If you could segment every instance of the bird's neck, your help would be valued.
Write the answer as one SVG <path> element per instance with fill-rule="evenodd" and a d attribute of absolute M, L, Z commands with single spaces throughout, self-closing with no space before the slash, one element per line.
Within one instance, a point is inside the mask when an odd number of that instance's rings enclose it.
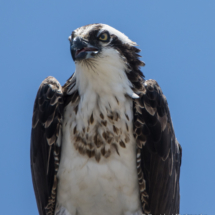
<path fill-rule="evenodd" d="M 117 94 L 121 96 L 126 93 L 126 91 L 130 89 L 131 84 L 126 75 L 125 68 L 125 66 L 120 62 L 121 63 L 116 62 L 112 64 L 107 63 L 109 62 L 103 61 L 105 62 L 99 61 L 98 65 L 97 63 L 96 63 L 91 66 L 90 65 L 82 64 L 78 64 L 76 67 L 76 82 L 80 96 L 84 95 L 88 90 L 90 90 L 92 94 L 93 92 L 101 96 L 105 96 L 105 94 L 111 95 L 113 94 Z"/>

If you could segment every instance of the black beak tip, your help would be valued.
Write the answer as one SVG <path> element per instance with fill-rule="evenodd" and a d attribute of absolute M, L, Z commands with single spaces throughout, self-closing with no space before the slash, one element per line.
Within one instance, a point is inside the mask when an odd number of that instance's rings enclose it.
<path fill-rule="evenodd" d="M 87 54 L 88 53 L 82 52 L 84 53 L 79 53 L 76 57 L 76 51 L 84 48 L 87 47 L 87 43 L 81 38 L 80 37 L 76 37 L 73 41 L 70 41 L 70 50 L 72 57 L 74 61 L 76 60 L 80 60 L 85 58 Z"/>
<path fill-rule="evenodd" d="M 87 52 L 82 52 L 77 54 L 77 49 L 74 49 L 72 46 L 70 49 L 71 55 L 73 59 L 73 61 L 80 60 L 82 60 L 86 58 Z"/>

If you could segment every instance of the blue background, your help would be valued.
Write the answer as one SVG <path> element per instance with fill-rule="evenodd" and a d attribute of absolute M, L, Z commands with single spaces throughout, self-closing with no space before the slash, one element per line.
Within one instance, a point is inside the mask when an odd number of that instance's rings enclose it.
<path fill-rule="evenodd" d="M 147 78 L 157 80 L 167 98 L 169 104 L 176 135 L 183 148 L 183 155 L 181 173 L 181 214 L 215 214 L 215 144 L 213 136 L 215 132 L 215 87 L 214 83 L 215 73 L 215 0 L 195 0 L 182 1 L 176 0 L 143 0 L 127 1 L 123 0 L 73 1 L 45 1 L 1 0 L 0 5 L 0 70 L 1 74 L 0 83 L 1 90 L 0 121 L 1 144 L 0 153 L 0 196 L 1 214 L 32 215 L 38 214 L 32 185 L 30 169 L 30 143 L 31 121 L 33 105 L 37 90 L 43 79 L 50 75 L 56 77 L 63 85 L 75 70 L 74 64 L 70 55 L 68 37 L 72 31 L 78 27 L 92 23 L 105 23 L 114 27 L 127 35 L 134 41 L 138 43 L 141 50 L 142 59 L 147 65 L 141 69 Z"/>

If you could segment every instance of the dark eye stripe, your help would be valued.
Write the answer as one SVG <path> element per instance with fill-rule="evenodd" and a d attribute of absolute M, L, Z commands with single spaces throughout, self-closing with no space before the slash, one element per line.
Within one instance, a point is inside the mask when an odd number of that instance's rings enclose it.
<path fill-rule="evenodd" d="M 90 32 L 89 33 L 89 38 L 88 36 L 89 41 L 92 41 L 97 39 L 97 35 L 99 31 L 99 29 L 95 30 L 94 30 Z"/>

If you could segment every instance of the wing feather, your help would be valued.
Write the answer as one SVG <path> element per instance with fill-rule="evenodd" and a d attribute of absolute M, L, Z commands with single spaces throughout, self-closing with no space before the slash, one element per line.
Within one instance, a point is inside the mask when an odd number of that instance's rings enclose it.
<path fill-rule="evenodd" d="M 161 214 L 179 214 L 179 208 L 180 199 L 179 188 L 179 181 L 181 160 L 182 150 L 180 145 L 176 139 L 167 102 L 165 97 L 156 81 L 152 80 L 144 81 L 144 87 L 139 94 L 140 98 L 134 100 L 134 135 L 137 141 L 137 162 L 138 176 L 140 188 L 140 195 L 143 211 L 146 214 L 160 215 Z M 145 184 L 144 189 L 143 188 L 142 184 Z"/>
<path fill-rule="evenodd" d="M 60 156 L 60 145 L 56 143 L 61 131 L 62 118 L 63 106 L 63 96 L 62 87 L 56 79 L 52 77 L 47 77 L 40 86 L 35 100 L 32 121 L 31 144 L 31 166 L 32 176 L 35 194 L 37 202 L 38 209 L 40 215 L 50 215 L 54 214 L 56 199 L 57 178 L 56 176 L 58 168 Z"/>

